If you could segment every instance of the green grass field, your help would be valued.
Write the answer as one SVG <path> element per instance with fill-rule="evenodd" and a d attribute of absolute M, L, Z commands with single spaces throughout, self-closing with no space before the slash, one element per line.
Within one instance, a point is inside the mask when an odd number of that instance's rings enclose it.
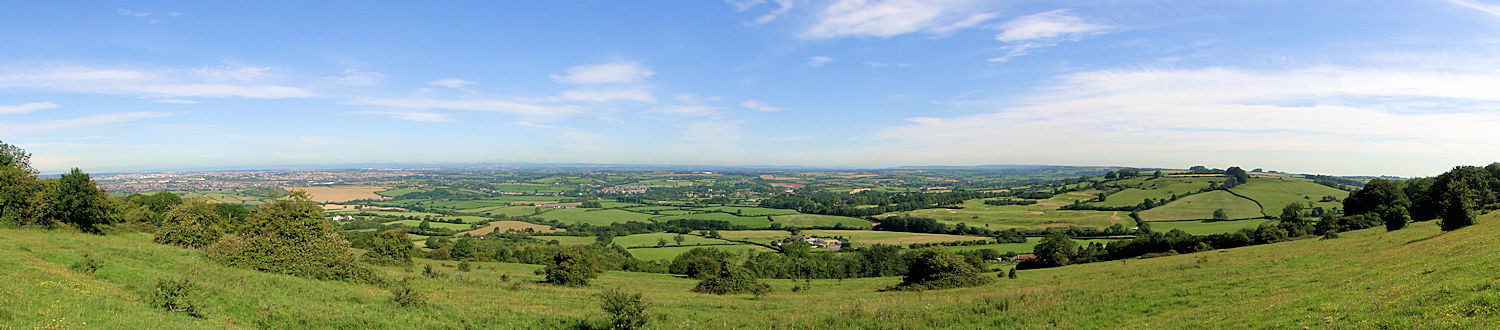
<path fill-rule="evenodd" d="M 677 219 L 690 219 L 726 221 L 736 225 L 745 226 L 749 228 L 767 228 L 772 222 L 764 216 L 753 217 L 743 216 L 736 216 L 731 214 L 721 213 L 697 213 L 691 214 L 664 216 L 653 218 L 653 220 L 664 222 Z"/>
<path fill-rule="evenodd" d="M 984 227 L 994 230 L 1013 228 L 1041 228 L 1063 226 L 1073 226 L 1103 228 L 1119 223 L 1132 227 L 1133 223 L 1126 212 L 1075 210 L 1058 210 L 1057 206 L 1071 204 L 1071 200 L 1086 199 L 1087 196 L 1061 194 L 1054 198 L 1047 200 L 1048 205 L 1015 205 L 997 206 L 984 204 L 982 199 L 969 200 L 964 202 L 961 209 L 926 209 L 907 212 L 889 213 L 881 216 L 900 214 L 907 214 L 912 216 L 933 218 L 947 224 L 965 223 L 969 226 Z"/>
<path fill-rule="evenodd" d="M 883 244 L 902 245 L 916 243 L 929 243 L 978 240 L 988 240 L 987 238 L 970 236 L 897 232 L 861 230 L 804 230 L 804 235 L 816 236 L 820 237 L 841 236 L 854 243 L 861 244 Z"/>
<path fill-rule="evenodd" d="M 1267 223 L 1274 223 L 1274 220 L 1264 219 L 1247 219 L 1245 220 L 1221 221 L 1181 221 L 1159 222 L 1149 222 L 1152 230 L 1158 232 L 1168 232 L 1174 229 L 1180 229 L 1190 234 L 1201 235 L 1232 232 L 1247 228 L 1255 228 Z"/>
<path fill-rule="evenodd" d="M 436 228 L 443 228 L 461 231 L 466 231 L 470 229 L 472 225 L 466 224 L 458 224 L 439 222 L 429 222 L 429 226 Z M 422 221 L 419 220 L 401 220 L 397 221 L 386 222 L 383 224 L 399 224 L 414 228 L 418 227 Z"/>
<path fill-rule="evenodd" d="M 409 193 L 418 192 L 423 191 L 419 189 L 405 188 L 397 188 L 383 191 L 376 192 L 376 194 L 383 196 L 389 197 L 396 198 Z"/>
<path fill-rule="evenodd" d="M 595 225 L 607 225 L 617 222 L 623 223 L 632 221 L 649 222 L 650 215 L 646 215 L 638 213 L 614 209 L 591 209 L 576 208 L 572 209 L 553 209 L 536 216 L 544 219 L 555 220 L 565 223 L 569 223 L 573 224 L 584 223 Z"/>
<path fill-rule="evenodd" d="M 627 248 L 644 247 L 655 247 L 659 240 L 665 240 L 669 246 L 677 244 L 674 238 L 678 235 L 671 233 L 649 233 L 615 237 L 613 243 Z M 687 234 L 683 235 L 684 239 L 683 245 L 718 244 L 732 243 L 724 240 L 707 238 L 700 236 Z"/>
<path fill-rule="evenodd" d="M 1011 252 L 1019 254 L 1032 253 L 1035 246 L 1040 242 L 1041 238 L 1037 237 L 1027 238 L 1027 242 L 1022 243 L 987 244 L 981 245 L 959 246 L 946 247 L 947 249 L 955 251 L 965 251 L 987 249 L 994 249 L 1002 253 Z M 1081 246 L 1095 242 L 1109 244 L 1117 239 L 1074 239 L 1075 243 Z"/>
<path fill-rule="evenodd" d="M 493 189 L 506 192 L 527 193 L 550 193 L 565 192 L 571 190 L 577 189 L 578 185 L 562 184 L 544 184 L 522 183 L 498 183 L 488 185 Z"/>
<path fill-rule="evenodd" d="M 457 212 L 480 214 L 485 214 L 511 216 L 521 216 L 533 214 L 537 209 L 537 207 L 531 206 L 493 206 L 489 207 L 482 207 L 460 210 Z"/>
<path fill-rule="evenodd" d="M 1226 178 L 1220 177 L 1183 177 L 1179 178 L 1167 177 L 1157 178 L 1142 177 L 1118 181 L 1117 184 L 1130 187 L 1107 195 L 1104 202 L 1089 203 L 1093 205 L 1108 207 L 1125 207 L 1138 205 L 1148 198 L 1160 200 L 1169 199 L 1175 194 L 1179 195 L 1199 192 L 1200 190 L 1209 186 L 1210 182 L 1222 182 Z"/>
<path fill-rule="evenodd" d="M 1161 206 L 1139 212 L 1142 220 L 1149 221 L 1178 220 L 1194 220 L 1211 219 L 1215 210 L 1223 208 L 1229 219 L 1240 219 L 1261 217 L 1260 207 L 1252 201 L 1220 190 L 1191 195 Z"/>
<path fill-rule="evenodd" d="M 675 258 L 679 255 L 695 248 L 712 248 L 727 251 L 738 255 L 742 255 L 749 251 L 758 251 L 763 252 L 772 251 L 771 249 L 755 245 L 735 244 L 737 245 L 717 245 L 695 246 L 685 246 L 634 248 L 628 249 L 628 252 L 637 259 L 648 260 L 671 260 Z"/>
<path fill-rule="evenodd" d="M 856 218 L 839 216 L 808 214 L 790 214 L 784 215 L 771 216 L 775 223 L 779 223 L 785 226 L 802 227 L 800 228 L 813 227 L 829 227 L 841 224 L 849 228 L 871 228 L 872 222 Z"/>
<path fill-rule="evenodd" d="M 744 216 L 786 215 L 798 213 L 794 210 L 751 207 L 717 206 L 717 207 L 696 208 L 691 210 L 698 211 L 711 211 L 724 212 Z"/>
<path fill-rule="evenodd" d="M 1342 208 L 1342 204 L 1338 202 L 1318 202 L 1325 196 L 1333 196 L 1341 200 L 1347 197 L 1349 192 L 1303 180 L 1285 179 L 1254 178 L 1242 185 L 1237 186 L 1230 190 L 1260 202 L 1266 215 L 1275 216 L 1280 214 L 1282 209 L 1289 203 L 1301 203 L 1305 207 L 1309 201 L 1315 206 L 1330 210 L 1334 208 Z"/>
<path fill-rule="evenodd" d="M 653 328 L 768 328 L 792 326 L 818 328 L 1492 328 L 1500 326 L 1500 288 L 1493 270 L 1500 267 L 1500 217 L 1489 213 L 1475 226 L 1443 234 L 1433 222 L 1416 223 L 1407 229 L 1387 233 L 1382 227 L 1345 233 L 1339 239 L 1312 239 L 1168 257 L 1105 262 L 1019 272 L 1019 278 L 977 287 L 923 292 L 879 292 L 900 281 L 898 277 L 810 281 L 810 290 L 792 292 L 801 280 L 766 280 L 774 290 L 761 299 L 748 295 L 721 296 L 688 292 L 698 281 L 665 274 L 608 271 L 583 288 L 540 285 L 536 265 L 473 262 L 473 272 L 457 272 L 453 263 L 421 260 L 413 267 L 375 267 L 384 278 L 414 278 L 411 285 L 429 300 L 426 307 L 407 309 L 391 304 L 389 291 L 379 286 L 307 279 L 221 266 L 202 257 L 200 251 L 153 244 L 149 234 L 117 233 L 101 236 L 58 230 L 0 229 L 0 307 L 0 324 L 16 328 L 96 327 L 101 328 L 419 328 L 468 326 L 498 328 L 557 328 L 604 320 L 596 293 L 612 287 L 642 293 Z M 157 279 L 189 279 L 200 287 L 193 297 L 206 310 L 204 319 L 151 307 L 145 302 Z M 70 270 L 87 253 L 104 265 L 92 275 Z M 419 275 L 426 265 L 448 276 L 428 278 Z"/>

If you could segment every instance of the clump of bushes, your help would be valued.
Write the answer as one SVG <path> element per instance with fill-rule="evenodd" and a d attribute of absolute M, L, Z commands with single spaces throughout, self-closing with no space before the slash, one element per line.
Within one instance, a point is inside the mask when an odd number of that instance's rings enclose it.
<path fill-rule="evenodd" d="M 406 308 L 416 308 L 424 306 L 427 303 L 425 297 L 414 289 L 411 285 L 411 279 L 407 278 L 398 282 L 390 288 L 392 295 L 391 301 L 398 306 Z"/>
<path fill-rule="evenodd" d="M 964 258 L 946 249 L 940 248 L 928 248 L 914 252 L 907 274 L 903 278 L 903 282 L 888 289 L 891 290 L 918 290 L 941 289 L 977 286 L 990 283 L 993 279 L 981 275 L 978 269 L 966 262 Z"/>
<path fill-rule="evenodd" d="M 539 275 L 545 275 L 544 283 L 576 287 L 587 285 L 588 280 L 597 277 L 599 266 L 596 261 L 577 249 L 564 249 L 554 256 L 553 261 L 549 266 L 538 271 Z"/>
<path fill-rule="evenodd" d="M 155 285 L 155 291 L 150 294 L 148 301 L 152 306 L 164 309 L 171 312 L 180 312 L 195 317 L 204 317 L 203 307 L 194 300 L 195 293 L 198 289 L 197 285 L 187 279 L 159 279 Z"/>
<path fill-rule="evenodd" d="M 772 288 L 767 284 L 761 283 L 747 270 L 733 263 L 722 263 L 718 268 L 712 272 L 691 290 L 695 292 L 723 295 L 725 294 L 750 293 L 760 296 L 770 292 Z"/>
<path fill-rule="evenodd" d="M 93 274 L 103 265 L 101 261 L 92 257 L 90 254 L 85 253 L 82 260 L 71 265 L 70 268 L 75 271 L 86 274 Z"/>
<path fill-rule="evenodd" d="M 372 263 L 388 265 L 410 265 L 412 262 L 412 258 L 416 252 L 415 248 L 405 230 L 401 228 L 397 228 L 384 231 L 374 236 L 371 240 L 371 246 L 368 252 L 364 255 L 366 259 Z"/>
<path fill-rule="evenodd" d="M 650 320 L 645 311 L 647 306 L 640 293 L 628 293 L 618 289 L 610 289 L 599 294 L 602 305 L 602 309 L 609 315 L 610 327 L 614 329 L 640 329 Z"/>
<path fill-rule="evenodd" d="M 345 239 L 323 215 L 322 210 L 316 203 L 309 200 L 306 192 L 294 191 L 288 199 L 274 201 L 263 205 L 250 216 L 244 231 L 235 235 L 225 236 L 207 248 L 206 256 L 213 260 L 228 265 L 270 272 L 324 280 L 340 280 L 361 283 L 374 283 L 379 281 L 372 271 L 356 263 L 358 258 Z"/>
<path fill-rule="evenodd" d="M 216 242 L 224 234 L 226 222 L 211 203 L 200 200 L 188 200 L 174 206 L 164 214 L 160 225 L 157 230 L 154 240 L 156 243 L 180 246 L 190 248 L 203 248 Z"/>

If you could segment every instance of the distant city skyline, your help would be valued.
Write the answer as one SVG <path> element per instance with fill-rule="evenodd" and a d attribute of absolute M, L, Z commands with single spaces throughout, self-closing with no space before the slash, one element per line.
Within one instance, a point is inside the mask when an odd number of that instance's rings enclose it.
<path fill-rule="evenodd" d="M 1184 168 L 1191 166 L 1265 168 L 1300 174 L 1433 176 L 1457 165 L 1485 165 L 1500 158 L 1500 39 L 1500 1 L 1291 2 L 1225 1 L 1186 4 L 1151 1 L 1050 2 L 733 0 L 676 2 L 606 2 L 526 1 L 431 3 L 308 2 L 196 2 L 106 3 L 0 2 L 0 125 L 0 140 L 26 149 L 42 172 L 133 172 L 184 169 L 242 169 L 369 164 L 573 163 L 602 164 L 849 167 L 1015 164 Z"/>

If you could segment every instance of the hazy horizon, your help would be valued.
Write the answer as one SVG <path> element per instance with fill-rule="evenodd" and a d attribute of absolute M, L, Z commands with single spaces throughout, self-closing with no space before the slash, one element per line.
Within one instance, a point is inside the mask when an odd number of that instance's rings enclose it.
<path fill-rule="evenodd" d="M 602 164 L 885 168 L 903 166 L 1018 164 L 1183 168 L 1196 165 L 1338 175 L 1432 176 L 1458 165 L 1485 165 L 1500 158 L 1500 72 L 1500 2 L 1477 0 L 1288 3 L 1237 1 L 1186 4 L 1139 1 L 1081 3 L 956 1 L 863 1 L 733 0 L 672 3 L 479 2 L 475 3 L 225 3 L 171 2 L 146 5 L 0 2 L 0 132 L 0 141 L 26 148 L 39 171 L 57 174 L 75 166 L 93 172 L 363 164 L 579 163 Z"/>

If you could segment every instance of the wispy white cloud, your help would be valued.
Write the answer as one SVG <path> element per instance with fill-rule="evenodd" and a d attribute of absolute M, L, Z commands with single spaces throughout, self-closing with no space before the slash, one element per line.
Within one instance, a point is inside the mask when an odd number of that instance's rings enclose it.
<path fill-rule="evenodd" d="M 689 117 L 700 117 L 720 114 L 726 109 L 722 107 L 705 105 L 666 105 L 648 110 L 648 112 Z"/>
<path fill-rule="evenodd" d="M 447 79 L 436 80 L 438 81 L 429 82 L 429 85 L 433 86 L 442 87 L 453 89 L 458 89 L 463 88 L 467 86 L 475 84 L 474 82 L 456 78 L 445 78 Z"/>
<path fill-rule="evenodd" d="M 1026 159 L 1033 162 L 1073 164 L 1122 163 L 1142 165 L 1217 163 L 1224 164 L 1254 160 L 1273 162 L 1255 167 L 1299 167 L 1309 171 L 1378 174 L 1418 174 L 1440 169 L 1381 162 L 1349 162 L 1352 158 L 1377 159 L 1393 154 L 1405 155 L 1407 160 L 1440 159 L 1439 164 L 1486 162 L 1500 153 L 1500 146 L 1472 142 L 1500 140 L 1500 113 L 1485 110 L 1500 104 L 1500 70 L 1416 71 L 1393 68 L 1328 67 L 1267 71 L 1220 68 L 1152 70 L 1148 69 L 1092 71 L 1066 75 L 1043 95 L 1000 108 L 994 113 L 944 118 L 928 117 L 909 118 L 909 124 L 887 128 L 875 135 L 893 144 L 850 152 L 851 157 L 863 152 L 941 163 L 984 163 L 999 159 Z"/>
<path fill-rule="evenodd" d="M 831 39 L 843 37 L 865 37 L 886 38 L 913 33 L 926 33 L 936 35 L 944 35 L 976 26 L 995 17 L 995 14 L 977 10 L 985 2 L 965 0 L 841 0 L 824 8 L 817 15 L 813 25 L 798 35 L 805 39 Z"/>
<path fill-rule="evenodd" d="M 585 90 L 572 90 L 564 91 L 559 94 L 558 99 L 565 101 L 590 102 L 634 101 L 639 102 L 653 103 L 657 100 L 652 93 L 643 89 L 635 88 L 630 89 L 607 89 Z"/>
<path fill-rule="evenodd" d="M 773 0 L 777 7 L 771 11 L 758 17 L 746 25 L 758 25 L 768 23 L 784 15 L 797 5 L 791 0 Z M 725 0 L 737 9 L 735 11 L 743 12 L 768 2 L 764 0 Z"/>
<path fill-rule="evenodd" d="M 362 114 L 383 115 L 389 118 L 406 121 L 419 122 L 449 122 L 453 119 L 448 115 L 450 114 L 431 112 L 366 112 Z"/>
<path fill-rule="evenodd" d="M 135 95 L 153 97 L 257 98 L 262 99 L 301 98 L 316 96 L 313 92 L 301 88 L 277 84 L 275 75 L 268 68 L 249 66 L 227 66 L 203 67 L 180 70 L 176 69 L 150 70 L 114 68 L 97 68 L 68 65 L 47 65 L 43 66 L 0 66 L 0 88 L 10 88 L 95 94 Z"/>
<path fill-rule="evenodd" d="M 324 77 L 328 80 L 342 85 L 353 86 L 373 86 L 378 84 L 385 79 L 385 75 L 381 73 L 375 72 L 362 71 L 357 69 L 346 69 L 341 74 Z"/>
<path fill-rule="evenodd" d="M 117 123 L 170 116 L 172 114 L 160 112 L 125 112 L 121 113 L 108 113 L 67 119 L 53 120 L 30 123 L 20 123 L 0 122 L 0 130 L 10 134 L 40 134 L 61 131 L 68 131 Z"/>
<path fill-rule="evenodd" d="M 830 57 L 822 56 L 814 56 L 808 58 L 805 65 L 812 67 L 820 67 L 825 65 L 833 61 L 834 59 Z"/>
<path fill-rule="evenodd" d="M 151 15 L 151 12 L 142 11 L 138 11 L 127 9 L 121 8 L 117 9 L 117 13 L 124 16 L 139 17 L 146 17 Z"/>
<path fill-rule="evenodd" d="M 378 106 L 394 108 L 417 109 L 436 109 L 492 112 L 531 116 L 553 117 L 571 115 L 581 112 L 583 108 L 576 105 L 559 105 L 530 103 L 513 100 L 489 98 L 455 99 L 420 98 L 366 98 L 355 98 L 346 104 Z"/>
<path fill-rule="evenodd" d="M 753 99 L 741 102 L 740 105 L 746 108 L 763 112 L 778 112 L 786 109 L 770 105 L 762 101 Z"/>
<path fill-rule="evenodd" d="M 720 100 L 723 98 L 716 96 L 704 96 L 688 93 L 683 93 L 681 94 L 677 94 L 672 97 L 675 101 L 682 103 L 695 104 L 710 102 L 715 102 Z"/>
<path fill-rule="evenodd" d="M 164 99 L 154 98 L 150 100 L 153 102 L 171 104 L 199 104 L 202 102 L 192 100 L 174 99 Z"/>
<path fill-rule="evenodd" d="M 1484 2 L 1477 0 L 1444 0 L 1451 3 L 1483 12 L 1495 16 L 1500 17 L 1500 4 L 1493 4 Z"/>
<path fill-rule="evenodd" d="M 549 75 L 555 82 L 574 84 L 623 84 L 640 82 L 655 74 L 651 69 L 637 62 L 627 62 L 625 63 L 611 63 L 595 65 L 577 66 L 567 69 L 563 75 Z"/>
<path fill-rule="evenodd" d="M 1102 33 L 1110 30 L 1110 26 L 1088 22 L 1081 18 L 1071 14 L 1065 8 L 1051 11 L 1019 17 L 1002 23 L 998 27 L 1002 32 L 996 35 L 995 39 L 1008 44 L 1002 47 L 1007 53 L 1003 56 L 991 59 L 992 62 L 1002 62 L 1017 57 L 1026 55 L 1035 49 L 1054 46 L 1063 41 L 1074 41 L 1088 35 Z"/>
<path fill-rule="evenodd" d="M 35 102 L 18 105 L 0 105 L 0 114 L 21 114 L 33 112 L 39 110 L 50 109 L 60 107 L 56 104 L 51 102 Z"/>

